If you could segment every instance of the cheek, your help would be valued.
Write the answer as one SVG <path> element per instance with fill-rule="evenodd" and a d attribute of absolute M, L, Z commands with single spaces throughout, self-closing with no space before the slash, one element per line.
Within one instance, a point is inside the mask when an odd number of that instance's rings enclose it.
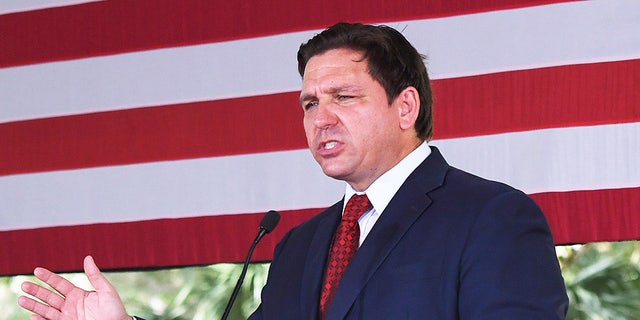
<path fill-rule="evenodd" d="M 310 142 L 310 138 L 312 133 L 312 128 L 310 124 L 311 123 L 309 119 L 305 116 L 303 119 L 303 127 L 308 141 Z"/>
<path fill-rule="evenodd" d="M 309 124 L 305 121 L 303 124 L 303 126 L 305 133 L 307 144 L 308 147 L 314 156 L 315 157 L 316 148 L 314 147 L 316 142 L 314 142 L 316 139 L 314 126 L 313 126 Z"/>
<path fill-rule="evenodd" d="M 371 118 L 359 128 L 360 130 L 358 134 L 360 142 L 364 149 L 369 151 L 372 153 L 384 153 L 390 151 L 396 142 L 393 138 L 397 132 L 392 126 L 394 125 L 386 118 Z"/>
<path fill-rule="evenodd" d="M 314 147 L 314 140 L 311 136 L 307 135 L 306 139 L 307 143 L 307 147 L 312 153 L 316 153 L 317 152 L 317 148 Z"/>

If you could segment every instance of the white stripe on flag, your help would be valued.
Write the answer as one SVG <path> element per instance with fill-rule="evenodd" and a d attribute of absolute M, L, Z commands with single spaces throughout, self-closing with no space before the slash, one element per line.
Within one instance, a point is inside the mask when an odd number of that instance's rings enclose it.
<path fill-rule="evenodd" d="M 271 209 L 283 210 L 325 207 L 338 200 L 343 191 L 343 183 L 325 177 L 306 149 L 292 151 L 98 168 L 7 176 L 0 179 L 0 230 L 7 230 L 50 226 L 196 216 L 202 215 L 261 212 Z M 530 193 L 553 191 L 617 188 L 640 186 L 640 168 L 635 164 L 640 163 L 640 123 L 552 129 L 435 141 L 450 164 L 485 177 L 505 182 Z"/>
<path fill-rule="evenodd" d="M 434 145 L 439 146 L 451 165 L 459 167 L 489 179 L 505 182 L 529 194 L 544 192 L 624 188 L 640 186 L 640 158 L 640 122 L 593 126 L 558 128 L 434 141 Z"/>
<path fill-rule="evenodd" d="M 338 200 L 344 187 L 342 183 L 324 176 L 307 149 L 292 151 L 162 162 L 9 176 L 0 178 L 0 230 L 5 230 L 102 222 L 111 222 L 222 214 L 262 212 L 271 209 L 281 210 L 303 208 L 324 207 Z"/>
<path fill-rule="evenodd" d="M 49 8 L 73 5 L 92 2 L 105 1 L 103 0 L 18 0 L 0 0 L 0 15 L 4 14 L 27 11 Z"/>
<path fill-rule="evenodd" d="M 168 49 L 162 49 L 108 56 L 0 69 L 0 99 L 6 107 L 0 108 L 0 122 L 148 106 L 295 91 L 299 90 L 300 80 L 296 70 L 295 53 L 299 45 L 315 34 L 316 30 L 258 38 Z M 428 55 L 428 65 L 433 79 L 587 62 L 612 61 L 640 58 L 640 1 L 610 1 L 576 2 L 443 18 L 387 23 L 403 31 L 411 42 L 422 52 Z"/>

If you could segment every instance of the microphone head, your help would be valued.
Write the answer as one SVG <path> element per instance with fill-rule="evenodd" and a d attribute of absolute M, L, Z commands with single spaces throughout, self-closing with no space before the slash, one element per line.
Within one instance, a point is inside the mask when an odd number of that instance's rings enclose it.
<path fill-rule="evenodd" d="M 270 233 L 277 225 L 280 219 L 280 215 L 277 211 L 273 210 L 269 210 L 265 215 L 262 220 L 260 224 L 260 229 L 264 230 L 266 234 L 267 233 Z"/>

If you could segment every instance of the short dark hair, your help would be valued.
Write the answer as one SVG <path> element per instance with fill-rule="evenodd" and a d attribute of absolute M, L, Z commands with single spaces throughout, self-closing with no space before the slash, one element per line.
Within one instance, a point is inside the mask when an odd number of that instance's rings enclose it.
<path fill-rule="evenodd" d="M 359 23 L 346 23 L 342 22 L 334 25 L 316 35 L 306 43 L 301 45 L 297 55 L 299 73 L 303 77 L 307 62 L 314 56 L 324 53 L 329 50 L 342 48 L 355 50 L 363 53 L 368 62 L 369 74 L 384 87 L 390 104 L 405 88 L 412 86 L 418 91 L 420 98 L 420 111 L 414 127 L 419 138 L 429 141 L 433 134 L 433 119 L 432 112 L 433 98 L 428 75 L 424 61 L 425 57 L 416 50 L 401 33 L 390 27 L 382 25 L 367 25 Z"/>

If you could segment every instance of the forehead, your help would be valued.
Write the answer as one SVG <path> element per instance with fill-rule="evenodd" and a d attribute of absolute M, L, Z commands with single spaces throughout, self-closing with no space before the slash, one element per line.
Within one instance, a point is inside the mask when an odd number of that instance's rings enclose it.
<path fill-rule="evenodd" d="M 311 90 L 313 91 L 327 87 L 348 85 L 364 80 L 373 80 L 369 73 L 368 62 L 363 56 L 361 52 L 349 49 L 333 49 L 310 58 L 305 68 L 302 87 L 303 92 Z"/>
<path fill-rule="evenodd" d="M 307 62 L 303 76 L 303 81 L 324 71 L 336 69 L 355 69 L 368 71 L 368 65 L 363 53 L 352 49 L 342 48 L 335 49 L 332 49 L 312 57 Z"/>

